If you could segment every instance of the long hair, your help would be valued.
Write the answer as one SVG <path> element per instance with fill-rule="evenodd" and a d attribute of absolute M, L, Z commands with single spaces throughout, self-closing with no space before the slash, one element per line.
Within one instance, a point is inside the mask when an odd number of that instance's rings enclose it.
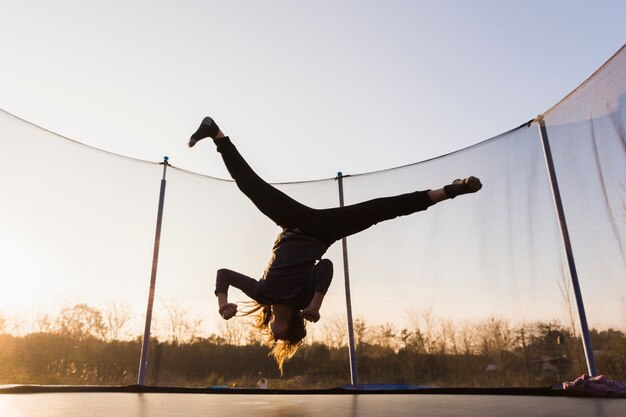
<path fill-rule="evenodd" d="M 268 327 L 272 317 L 271 306 L 260 304 L 254 301 L 244 303 L 249 306 L 241 311 L 241 315 L 246 316 L 255 316 L 253 321 L 250 323 L 264 338 L 264 342 L 271 349 L 269 355 L 274 356 L 279 368 L 281 376 L 284 374 L 284 363 L 294 356 L 306 335 L 306 325 L 304 320 L 297 309 L 292 309 L 292 312 L 288 327 L 287 336 L 285 340 L 275 338 Z"/>

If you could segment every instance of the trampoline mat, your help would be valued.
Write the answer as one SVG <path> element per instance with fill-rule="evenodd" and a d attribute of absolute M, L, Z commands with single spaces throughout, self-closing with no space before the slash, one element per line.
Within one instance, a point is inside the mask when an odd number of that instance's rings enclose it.
<path fill-rule="evenodd" d="M 532 416 L 569 417 L 575 416 L 598 417 L 622 417 L 626 415 L 626 398 L 587 398 L 540 396 L 498 395 L 399 394 L 346 394 L 342 395 L 324 394 L 210 394 L 65 392 L 61 393 L 10 394 L 0 395 L 0 417 L 63 417 L 86 416 L 149 417 L 188 417 L 217 415 L 223 417 L 252 415 L 256 417 L 277 416 L 326 416 L 331 417 L 352 416 L 383 416 L 387 417 L 404 416 L 445 416 L 484 417 L 493 416 L 524 417 Z"/>

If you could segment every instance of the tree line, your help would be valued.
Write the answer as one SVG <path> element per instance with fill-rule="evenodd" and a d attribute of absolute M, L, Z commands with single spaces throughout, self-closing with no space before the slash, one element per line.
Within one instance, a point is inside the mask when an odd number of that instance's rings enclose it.
<path fill-rule="evenodd" d="M 434 386 L 544 386 L 572 380 L 587 371 L 580 338 L 575 330 L 557 320 L 512 325 L 509 321 L 496 318 L 460 323 L 435 317 L 429 309 L 413 314 L 410 326 L 399 328 L 390 323 L 372 324 L 359 317 L 354 325 L 359 383 L 377 383 Z M 344 320 L 330 318 L 313 332 L 299 352 L 285 367 L 285 374 L 282 378 L 262 341 L 240 321 L 231 320 L 222 324 L 219 333 L 201 337 L 196 334 L 197 322 L 185 319 L 182 309 L 172 309 L 168 337 L 151 339 L 148 384 L 170 386 L 222 386 L 255 387 L 257 373 L 262 372 L 270 378 L 270 388 L 326 388 L 350 384 L 350 376 L 346 326 Z M 142 336 L 126 337 L 124 327 L 128 320 L 127 310 L 117 305 L 104 313 L 83 303 L 61 309 L 57 317 L 46 316 L 39 319 L 35 329 L 26 334 L 18 335 L 8 333 L 7 321 L 0 317 L 0 384 L 72 384 L 127 385 L 136 383 Z M 615 329 L 595 330 L 591 332 L 598 370 L 610 379 L 626 380 L 626 333 Z"/>

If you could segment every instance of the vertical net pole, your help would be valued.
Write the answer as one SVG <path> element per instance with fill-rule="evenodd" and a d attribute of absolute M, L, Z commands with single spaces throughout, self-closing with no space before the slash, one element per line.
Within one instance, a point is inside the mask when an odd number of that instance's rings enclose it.
<path fill-rule="evenodd" d="M 542 115 L 538 119 L 538 124 L 550 181 L 552 189 L 552 193 L 560 227 L 562 239 L 566 255 L 577 306 L 584 350 L 589 375 L 593 376 L 597 375 L 595 362 L 589 330 L 577 273 L 570 239 L 565 216 L 552 156 L 546 126 Z"/>
<path fill-rule="evenodd" d="M 138 385 L 144 385 L 146 377 L 150 339 L 151 326 L 155 288 L 160 242 L 160 238 L 164 203 L 166 184 L 166 171 L 169 157 L 165 156 L 162 163 L 163 167 L 163 174 L 160 186 L 160 190 L 154 246 L 152 267 L 150 285 L 147 309 L 144 333 L 139 368 L 139 372 L 137 382 Z"/>
<path fill-rule="evenodd" d="M 343 260 L 345 284 L 346 303 L 347 315 L 347 324 L 349 340 L 349 356 L 350 362 L 351 382 L 352 386 L 358 384 L 358 377 L 356 359 L 353 324 L 349 275 L 348 255 L 347 244 L 347 238 L 343 237 L 342 240 Z M 342 173 L 338 171 L 337 175 L 340 207 L 344 207 L 343 177 Z"/>

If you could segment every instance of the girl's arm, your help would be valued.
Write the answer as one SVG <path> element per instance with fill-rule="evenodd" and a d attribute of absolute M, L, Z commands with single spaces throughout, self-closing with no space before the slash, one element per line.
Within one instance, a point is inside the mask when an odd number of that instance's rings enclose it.
<path fill-rule="evenodd" d="M 309 306 L 302 310 L 302 317 L 307 320 L 312 322 L 316 322 L 320 319 L 320 315 L 319 311 L 322 305 L 323 300 L 325 295 L 323 292 L 316 291 Z"/>
<path fill-rule="evenodd" d="M 221 269 L 217 271 L 216 286 L 215 293 L 218 299 L 219 312 L 222 317 L 227 320 L 236 315 L 237 311 L 237 305 L 232 303 L 228 303 L 228 288 L 231 286 L 238 288 L 247 295 L 254 299 L 256 292 L 258 281 L 242 274 L 226 269 Z"/>
<path fill-rule="evenodd" d="M 317 292 L 326 293 L 331 283 L 333 275 L 333 266 L 332 262 L 328 259 L 321 259 L 315 266 L 313 270 L 314 278 L 314 291 Z"/>
<path fill-rule="evenodd" d="M 309 306 L 302 310 L 302 317 L 307 320 L 313 322 L 317 322 L 320 318 L 320 313 L 319 313 L 323 300 L 332 280 L 333 272 L 333 265 L 331 261 L 327 259 L 322 259 L 314 266 L 314 294 Z"/>

